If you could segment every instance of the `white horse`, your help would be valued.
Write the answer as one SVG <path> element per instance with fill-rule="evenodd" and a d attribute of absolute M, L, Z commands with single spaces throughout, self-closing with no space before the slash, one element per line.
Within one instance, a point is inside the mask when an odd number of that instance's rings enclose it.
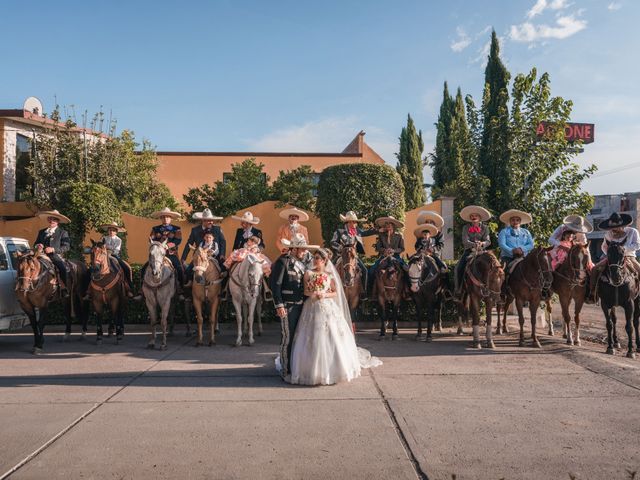
<path fill-rule="evenodd" d="M 174 269 L 170 262 L 166 257 L 167 249 L 167 241 L 161 242 L 151 241 L 149 248 L 149 261 L 142 284 L 142 290 L 149 313 L 151 328 L 151 337 L 147 346 L 151 349 L 155 348 L 156 336 L 156 328 L 158 321 L 158 306 L 160 309 L 160 320 L 162 331 L 162 341 L 160 349 L 164 351 L 167 347 L 167 321 L 171 306 L 172 300 L 176 292 L 176 277 Z"/>
<path fill-rule="evenodd" d="M 257 256 L 250 254 L 231 271 L 229 283 L 229 289 L 236 312 L 237 330 L 236 346 L 242 345 L 243 328 L 248 337 L 248 345 L 254 345 L 253 327 L 254 317 L 256 313 L 256 306 L 258 309 L 259 335 L 262 331 L 261 319 L 260 316 L 262 299 L 261 297 L 262 283 L 264 274 L 263 269 L 264 260 L 258 258 Z"/>

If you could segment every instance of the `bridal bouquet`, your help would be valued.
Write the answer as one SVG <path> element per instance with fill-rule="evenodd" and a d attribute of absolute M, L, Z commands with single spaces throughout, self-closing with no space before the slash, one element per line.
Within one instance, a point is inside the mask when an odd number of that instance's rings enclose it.
<path fill-rule="evenodd" d="M 329 283 L 329 279 L 326 273 L 320 274 L 314 274 L 312 278 L 309 283 L 310 283 L 309 287 L 314 293 L 325 292 L 328 290 Z"/>

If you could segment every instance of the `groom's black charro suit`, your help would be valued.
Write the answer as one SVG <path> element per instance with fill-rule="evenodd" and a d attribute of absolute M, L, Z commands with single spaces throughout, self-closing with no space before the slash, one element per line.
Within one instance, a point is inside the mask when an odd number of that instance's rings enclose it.
<path fill-rule="evenodd" d="M 300 315 L 302 311 L 304 300 L 304 274 L 306 270 L 305 265 L 291 254 L 287 253 L 280 256 L 272 266 L 270 278 L 270 287 L 272 291 L 275 308 L 285 308 L 287 312 L 287 317 L 281 319 L 282 339 L 280 357 L 283 377 L 290 372 L 290 361 L 292 342 Z"/>

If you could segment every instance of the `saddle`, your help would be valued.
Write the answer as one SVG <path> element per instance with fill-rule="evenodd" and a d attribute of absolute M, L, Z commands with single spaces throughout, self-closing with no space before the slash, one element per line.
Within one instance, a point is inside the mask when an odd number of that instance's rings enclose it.
<path fill-rule="evenodd" d="M 505 270 L 506 275 L 511 275 L 515 269 L 517 265 L 524 261 L 524 256 L 520 257 L 517 257 L 506 263 Z"/>

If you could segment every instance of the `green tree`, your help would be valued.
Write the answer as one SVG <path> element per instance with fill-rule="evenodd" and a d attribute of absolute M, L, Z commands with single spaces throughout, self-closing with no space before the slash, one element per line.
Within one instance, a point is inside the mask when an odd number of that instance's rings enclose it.
<path fill-rule="evenodd" d="M 410 210 L 418 207 L 424 204 L 426 200 L 426 195 L 424 188 L 423 168 L 425 163 L 422 154 L 424 148 L 424 144 L 421 131 L 417 132 L 413 120 L 409 114 L 407 117 L 407 125 L 402 129 L 399 141 L 399 153 L 396 155 L 398 162 L 396 169 L 400 176 L 403 182 L 406 208 Z"/>
<path fill-rule="evenodd" d="M 231 173 L 222 181 L 216 181 L 213 186 L 207 184 L 189 189 L 188 193 L 184 195 L 185 202 L 195 211 L 210 208 L 215 214 L 225 217 L 233 214 L 239 210 L 262 202 L 269 199 L 268 175 L 263 171 L 264 166 L 262 163 L 258 164 L 255 158 L 249 158 L 240 163 L 233 164 Z"/>
<path fill-rule="evenodd" d="M 377 218 L 384 216 L 391 215 L 398 219 L 403 220 L 405 211 L 404 188 L 402 180 L 394 168 L 388 165 L 370 164 L 357 164 L 353 163 L 333 166 L 324 169 L 320 176 L 318 187 L 318 196 L 316 206 L 316 213 L 321 221 L 323 239 L 328 244 L 336 228 L 341 224 L 339 215 L 351 210 L 355 211 L 361 218 L 366 218 L 371 224 Z"/>
<path fill-rule="evenodd" d="M 508 87 L 510 74 L 500 58 L 499 43 L 496 33 L 492 31 L 490 51 L 485 72 L 485 83 L 482 108 L 483 124 L 483 132 L 479 155 L 480 172 L 490 181 L 487 197 L 488 207 L 495 212 L 503 211 L 512 205 L 512 197 L 510 189 L 511 179 L 509 156 L 509 136 Z"/>
<path fill-rule="evenodd" d="M 546 72 L 538 78 L 535 67 L 528 75 L 518 74 L 514 80 L 512 91 L 513 102 L 511 109 L 509 145 L 512 180 L 510 188 L 513 194 L 512 208 L 519 208 L 532 213 L 534 220 L 530 227 L 532 232 L 537 239 L 544 242 L 567 214 L 585 215 L 593 205 L 593 197 L 581 189 L 582 183 L 596 171 L 595 164 L 583 169 L 573 161 L 576 155 L 575 145 L 569 145 L 564 134 L 564 126 L 569 121 L 573 102 L 551 95 L 550 77 Z M 546 122 L 547 127 L 544 136 L 540 137 L 536 133 L 539 122 Z"/>
<path fill-rule="evenodd" d="M 446 185 L 456 178 L 457 174 L 455 170 L 455 166 L 451 160 L 450 154 L 451 148 L 451 125 L 454 109 L 454 103 L 453 99 L 449 93 L 447 82 L 444 82 L 443 99 L 441 103 L 439 115 L 436 125 L 437 129 L 435 150 L 431 157 L 430 165 L 432 169 L 433 184 L 432 191 L 432 195 L 436 198 L 442 195 L 442 192 Z"/>
<path fill-rule="evenodd" d="M 315 208 L 315 199 L 313 195 L 313 190 L 315 186 L 313 179 L 314 173 L 310 165 L 303 165 L 293 170 L 284 171 L 280 171 L 278 177 L 273 183 L 271 189 L 271 197 L 278 202 L 276 206 L 280 208 L 287 204 L 294 205 L 304 210 L 313 211 Z"/>

